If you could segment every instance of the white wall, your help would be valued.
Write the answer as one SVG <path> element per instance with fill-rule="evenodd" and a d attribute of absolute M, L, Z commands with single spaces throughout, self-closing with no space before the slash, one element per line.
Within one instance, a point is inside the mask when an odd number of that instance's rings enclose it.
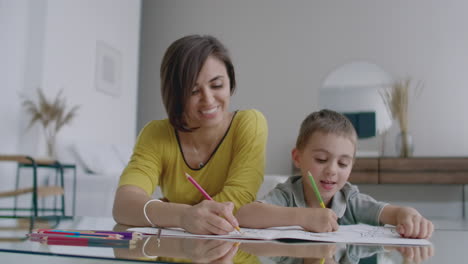
<path fill-rule="evenodd" d="M 412 106 L 410 117 L 410 130 L 415 140 L 415 156 L 466 156 L 468 152 L 468 116 L 464 115 L 468 109 L 465 99 L 468 95 L 468 76 L 465 72 L 468 67 L 468 36 L 466 32 L 468 18 L 463 12 L 468 9 L 468 2 L 460 0 L 440 1 L 433 0 L 429 1 L 383 1 L 361 0 L 341 2 L 336 1 L 276 0 L 235 1 L 221 0 L 200 0 L 196 1 L 161 0 L 143 2 L 142 39 L 138 129 L 150 120 L 162 118 L 166 116 L 160 97 L 159 66 L 164 51 L 171 42 L 184 35 L 197 33 L 215 35 L 230 49 L 236 67 L 238 79 L 238 90 L 233 99 L 233 108 L 256 108 L 262 111 L 268 119 L 270 136 L 268 141 L 267 174 L 290 174 L 290 154 L 300 123 L 305 116 L 319 107 L 318 89 L 328 73 L 339 66 L 354 60 L 365 60 L 377 64 L 395 78 L 410 76 L 425 83 L 425 88 L 422 94 Z M 396 128 L 387 135 L 387 148 L 393 151 Z"/>
<path fill-rule="evenodd" d="M 22 18 L 25 16 L 24 1 L 19 1 L 13 2 L 5 0 L 0 0 L 0 33 L 0 57 L 2 58 L 0 62 L 0 84 L 2 95 L 0 98 L 0 117 L 2 121 L 2 129 L 0 131 L 0 143 L 4 151 L 11 151 L 16 150 L 16 140 L 18 129 L 17 122 L 17 118 L 19 111 L 19 106 L 10 100 L 11 97 L 17 96 L 18 89 L 7 88 L 10 87 L 18 87 L 21 83 L 20 69 L 22 68 L 21 62 L 22 54 L 22 46 L 25 42 L 25 20 Z M 15 69 L 11 72 L 9 69 Z M 11 129 L 6 129 L 8 127 Z"/>
<path fill-rule="evenodd" d="M 2 55 L 1 74 L 2 93 L 1 102 L 1 122 L 8 128 L 1 131 L 2 148 L 3 152 L 25 152 L 35 154 L 44 154 L 42 134 L 38 128 L 33 128 L 33 133 L 24 131 L 28 117 L 21 111 L 19 95 L 36 96 L 36 88 L 41 87 L 51 100 L 61 88 L 69 105 L 81 105 L 77 117 L 59 133 L 59 140 L 67 142 L 93 141 L 93 142 L 133 144 L 135 138 L 139 40 L 140 13 L 141 1 L 125 0 L 78 1 L 68 0 L 58 0 L 21 1 L 1 0 L 2 21 L 0 34 L 2 46 L 0 50 Z M 112 96 L 96 90 L 95 81 L 96 45 L 97 41 L 102 41 L 120 52 L 122 59 L 122 87 L 120 96 Z M 24 144 L 24 140 L 29 140 L 28 144 Z"/>
<path fill-rule="evenodd" d="M 65 144 L 86 142 L 103 144 L 112 143 L 132 147 L 136 136 L 136 116 L 140 18 L 141 2 L 137 0 L 13 0 L 0 0 L 0 124 L 0 153 L 22 153 L 34 156 L 45 154 L 42 132 L 37 125 L 27 132 L 25 129 L 29 118 L 22 109 L 19 95 L 36 96 L 36 88 L 41 87 L 50 100 L 62 89 L 69 105 L 81 105 L 77 117 L 58 134 L 59 143 Z M 111 96 L 95 89 L 96 44 L 100 40 L 120 52 L 122 60 L 121 78 L 122 82 L 120 96 Z M 0 189 L 13 189 L 15 166 L 7 167 L 3 162 L 0 166 Z"/>
<path fill-rule="evenodd" d="M 140 2 L 131 0 L 104 0 L 96 1 L 52 0 L 48 2 L 44 50 L 44 62 L 42 87 L 49 95 L 54 95 L 63 88 L 69 103 L 81 105 L 76 119 L 60 133 L 61 141 L 70 142 L 91 141 L 105 143 L 119 143 L 131 146 L 135 139 L 137 82 L 139 41 Z M 122 60 L 122 87 L 120 96 L 112 96 L 96 90 L 95 81 L 96 47 L 97 41 L 102 41 L 121 52 Z"/>
<path fill-rule="evenodd" d="M 27 64 L 26 53 L 26 49 L 28 37 L 28 29 L 30 21 L 29 17 L 30 5 L 29 1 L 23 0 L 14 1 L 6 0 L 0 0 L 0 90 L 1 94 L 0 99 L 0 120 L 1 124 L 0 135 L 0 153 L 16 153 L 18 149 L 18 142 L 21 134 L 20 125 L 20 112 L 19 95 L 25 83 L 25 69 Z M 15 164 L 1 164 L 0 169 L 1 179 L 0 190 L 12 189 L 14 181 L 13 177 L 9 178 L 5 175 L 14 175 L 15 171 Z"/>

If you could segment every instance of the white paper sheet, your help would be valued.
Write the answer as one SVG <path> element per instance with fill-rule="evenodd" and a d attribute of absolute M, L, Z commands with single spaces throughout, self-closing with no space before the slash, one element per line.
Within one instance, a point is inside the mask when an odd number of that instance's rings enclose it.
<path fill-rule="evenodd" d="M 259 229 L 241 228 L 241 234 L 236 231 L 226 235 L 199 235 L 189 233 L 179 228 L 168 228 L 162 229 L 161 236 L 192 237 L 222 239 L 235 239 L 258 240 L 294 239 L 326 242 L 347 243 L 378 244 L 413 245 L 430 245 L 431 243 L 425 239 L 416 239 L 402 238 L 396 231 L 394 227 L 373 226 L 362 224 L 356 225 L 346 225 L 340 226 L 337 232 L 318 233 L 308 232 L 297 226 L 279 227 L 264 229 Z M 146 234 L 157 234 L 159 228 L 131 228 L 127 230 L 140 232 Z"/>

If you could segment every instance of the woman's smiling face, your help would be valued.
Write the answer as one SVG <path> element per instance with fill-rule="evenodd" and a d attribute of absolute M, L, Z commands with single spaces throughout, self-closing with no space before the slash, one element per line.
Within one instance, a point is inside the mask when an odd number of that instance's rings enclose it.
<path fill-rule="evenodd" d="M 219 125 L 221 123 L 228 112 L 231 93 L 229 77 L 227 73 L 226 68 L 223 62 L 213 56 L 209 56 L 206 60 L 199 74 L 186 106 L 185 111 L 186 120 L 188 127 L 192 128 L 197 127 L 201 128 Z"/>

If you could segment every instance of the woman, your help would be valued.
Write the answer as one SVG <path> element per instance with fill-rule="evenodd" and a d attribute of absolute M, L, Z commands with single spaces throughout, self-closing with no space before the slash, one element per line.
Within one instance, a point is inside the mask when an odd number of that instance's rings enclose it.
<path fill-rule="evenodd" d="M 118 223 L 136 226 L 180 227 L 192 233 L 205 234 L 226 234 L 239 225 L 232 212 L 241 206 L 255 200 L 257 192 L 263 180 L 267 126 L 264 116 L 257 110 L 229 111 L 230 98 L 235 89 L 235 75 L 234 68 L 226 49 L 218 40 L 211 36 L 192 35 L 181 38 L 170 45 L 163 58 L 160 71 L 162 97 L 168 115 L 168 119 L 149 122 L 140 133 L 131 159 L 121 177 L 115 199 L 113 211 L 114 218 Z M 203 195 L 186 179 L 185 172 L 190 175 L 213 197 L 214 201 L 204 200 Z M 151 196 L 157 186 L 161 186 L 165 203 L 158 200 L 151 200 Z"/>

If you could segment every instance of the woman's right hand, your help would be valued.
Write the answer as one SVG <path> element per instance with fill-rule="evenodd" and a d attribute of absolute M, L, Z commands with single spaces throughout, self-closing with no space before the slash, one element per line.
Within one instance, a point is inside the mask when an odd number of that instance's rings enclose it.
<path fill-rule="evenodd" d="M 337 216 L 331 209 L 325 208 L 304 208 L 299 214 L 300 219 L 299 220 L 299 225 L 308 231 L 315 232 L 333 232 L 338 230 Z"/>
<path fill-rule="evenodd" d="M 220 203 L 215 201 L 205 200 L 197 204 L 190 207 L 185 210 L 181 217 L 181 228 L 182 228 L 191 233 L 198 234 L 209 234 L 224 235 L 234 231 L 234 227 L 239 225 L 237 220 L 233 214 L 234 204 L 231 202 Z"/>

